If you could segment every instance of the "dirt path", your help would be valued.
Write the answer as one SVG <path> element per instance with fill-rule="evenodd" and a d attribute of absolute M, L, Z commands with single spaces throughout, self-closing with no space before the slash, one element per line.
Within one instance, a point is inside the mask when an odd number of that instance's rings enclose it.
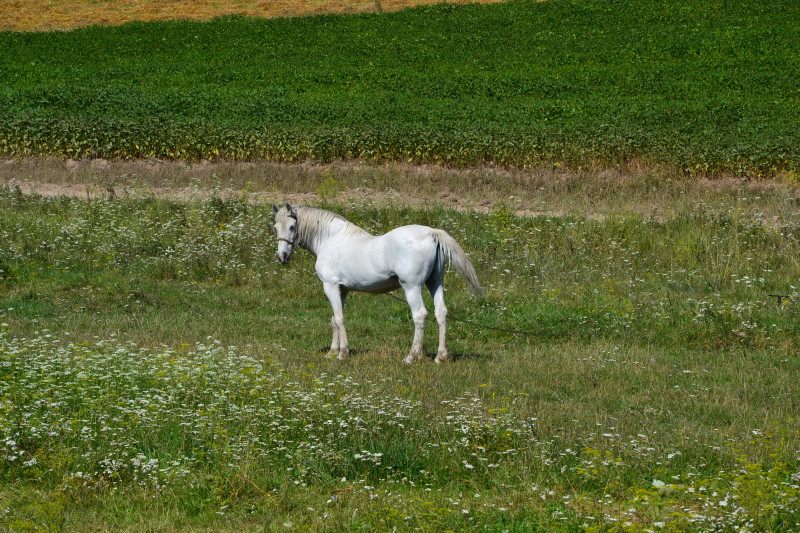
<path fill-rule="evenodd" d="M 0 186 L 19 189 L 25 194 L 94 198 L 112 195 L 123 197 L 155 197 L 181 201 L 203 200 L 213 193 L 225 198 L 238 197 L 254 203 L 271 203 L 286 200 L 301 204 L 317 204 L 321 202 L 457 209 L 485 213 L 495 210 L 507 210 L 519 216 L 571 216 L 593 219 L 629 214 L 665 221 L 681 210 L 691 209 L 700 202 L 728 210 L 734 206 L 740 216 L 759 215 L 778 222 L 798 217 L 800 191 L 777 182 L 751 181 L 733 177 L 714 179 L 687 178 L 667 169 L 645 168 L 635 165 L 622 169 L 545 169 L 513 170 L 483 167 L 462 169 L 392 163 L 379 165 L 362 161 L 288 164 L 261 162 L 202 162 L 195 164 L 154 160 L 116 161 L 97 160 L 67 161 L 51 158 L 0 159 Z"/>
<path fill-rule="evenodd" d="M 449 169 L 440 167 L 397 164 L 380 165 L 363 162 L 353 162 L 281 164 L 265 162 L 216 162 L 204 161 L 197 164 L 157 160 L 107 161 L 102 159 L 74 161 L 51 158 L 0 159 L 0 185 L 19 188 L 25 194 L 37 194 L 49 197 L 62 196 L 95 198 L 109 195 L 143 197 L 148 196 L 183 201 L 199 200 L 214 194 L 224 198 L 243 197 L 252 202 L 275 202 L 289 199 L 298 203 L 317 203 L 324 200 L 333 201 L 370 202 L 378 204 L 392 203 L 413 206 L 433 205 L 484 211 L 502 203 L 494 184 L 504 183 L 503 191 L 519 194 L 510 171 L 491 169 Z"/>

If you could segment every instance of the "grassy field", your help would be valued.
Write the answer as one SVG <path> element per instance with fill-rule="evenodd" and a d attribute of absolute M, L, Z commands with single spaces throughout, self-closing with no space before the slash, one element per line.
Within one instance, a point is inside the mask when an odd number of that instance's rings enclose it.
<path fill-rule="evenodd" d="M 354 294 L 346 309 L 353 357 L 341 363 L 326 356 L 330 312 L 308 254 L 299 252 L 287 268 L 275 262 L 270 204 L 297 175 L 257 182 L 218 179 L 217 173 L 193 183 L 194 194 L 179 201 L 163 199 L 148 183 L 111 189 L 97 182 L 90 198 L 23 194 L 14 181 L 0 189 L 0 390 L 2 526 L 7 529 L 134 530 L 490 530 L 495 531 L 800 530 L 800 426 L 797 298 L 800 275 L 796 189 L 739 182 L 703 184 L 663 175 L 641 175 L 630 181 L 583 175 L 548 175 L 519 189 L 540 199 L 540 216 L 517 217 L 514 195 L 498 190 L 485 212 L 358 197 L 359 171 L 319 171 L 314 204 L 329 207 L 375 233 L 412 221 L 449 230 L 471 255 L 488 297 L 471 300 L 458 277 L 447 275 L 452 365 L 401 365 L 413 331 L 407 306 L 388 298 Z M 402 196 L 418 186 L 390 169 L 371 168 L 373 182 L 394 182 Z M 458 323 L 456 317 L 487 325 L 572 336 L 518 336 Z M 469 181 L 464 173 L 449 177 L 433 173 L 432 182 Z M 509 173 L 506 184 L 535 179 L 530 174 Z M 435 353 L 435 324 L 430 324 L 426 347 Z M 621 208 L 622 200 L 651 210 Z M 780 305 L 770 294 L 790 295 Z"/>
<path fill-rule="evenodd" d="M 0 157 L 0 198 L 0 529 L 11 531 L 800 531 L 800 290 L 798 51 L 800 10 L 795 2 L 618 3 L 598 0 L 428 6 L 397 12 L 266 20 L 237 16 L 205 21 L 140 22 L 179 14 L 203 19 L 225 9 L 263 17 L 267 10 L 375 10 L 375 2 L 203 2 L 29 2 L 0 1 L 6 30 L 131 23 L 47 33 L 0 32 Z M 446 278 L 451 364 L 402 365 L 414 331 L 407 305 L 383 296 L 351 295 L 345 311 L 353 356 L 341 363 L 327 356 L 330 310 L 308 253 L 298 252 L 288 267 L 276 262 L 270 203 L 287 199 L 334 210 L 375 234 L 411 222 L 447 229 L 469 252 L 488 297 L 474 300 L 453 272 Z M 436 324 L 430 321 L 425 348 L 434 356 Z M 381 2 L 387 12 L 411 2 Z M 522 336 L 489 328 L 525 330 Z"/>
<path fill-rule="evenodd" d="M 796 175 L 800 156 L 798 97 L 800 10 L 796 2 L 747 0 L 733 4 L 695 0 L 681 4 L 680 9 L 652 0 L 621 6 L 604 0 L 456 5 L 439 4 L 390 13 L 266 19 L 228 17 L 205 22 L 171 21 L 92 27 L 69 32 L 0 33 L 0 76 L 0 156 L 51 155 L 62 157 L 270 160 L 282 161 L 360 159 L 460 165 L 491 164 L 521 167 L 555 164 L 612 166 L 638 160 L 695 173 L 736 172 L 752 176 Z"/>

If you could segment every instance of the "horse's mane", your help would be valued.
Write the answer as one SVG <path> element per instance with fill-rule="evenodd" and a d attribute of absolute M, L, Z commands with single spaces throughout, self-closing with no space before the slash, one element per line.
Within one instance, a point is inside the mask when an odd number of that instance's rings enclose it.
<path fill-rule="evenodd" d="M 308 207 L 298 206 L 298 237 L 300 242 L 311 245 L 327 235 L 332 222 L 336 220 L 341 221 L 345 223 L 345 235 L 371 235 L 367 231 L 337 214 L 326 210 Z"/>

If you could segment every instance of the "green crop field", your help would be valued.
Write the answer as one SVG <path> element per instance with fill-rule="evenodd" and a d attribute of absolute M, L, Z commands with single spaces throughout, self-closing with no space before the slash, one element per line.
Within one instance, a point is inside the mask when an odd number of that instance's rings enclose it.
<path fill-rule="evenodd" d="M 298 252 L 287 267 L 275 262 L 270 203 L 246 201 L 248 193 L 224 199 L 213 186 L 195 200 L 167 201 L 142 189 L 94 199 L 27 195 L 12 185 L 0 188 L 0 472 L 0 526 L 8 530 L 452 531 L 644 531 L 800 531 L 800 424 L 798 288 L 800 284 L 800 226 L 793 189 L 742 185 L 705 191 L 687 182 L 651 178 L 645 186 L 606 188 L 591 199 L 657 200 L 665 212 L 648 216 L 624 210 L 588 215 L 581 205 L 586 179 L 537 186 L 541 198 L 560 197 L 575 208 L 558 216 L 519 217 L 502 205 L 484 213 L 328 198 L 322 203 L 375 233 L 412 221 L 445 228 L 469 251 L 488 298 L 470 299 L 458 276 L 447 274 L 451 364 L 402 365 L 413 332 L 408 307 L 383 296 L 352 294 L 346 309 L 353 356 L 342 363 L 326 356 L 330 310 L 307 252 Z M 546 335 L 518 336 L 456 321 L 460 318 L 488 326 L 528 330 Z M 429 323 L 426 348 L 435 354 L 435 323 Z"/>
<path fill-rule="evenodd" d="M 720 171 L 762 175 L 796 171 L 800 160 L 800 6 L 794 1 L 748 0 L 729 2 L 691 0 L 678 5 L 650 0 L 635 2 L 551 0 L 488 5 L 432 6 L 376 15 L 337 15 L 268 20 L 230 17 L 207 22 L 136 23 L 49 33 L 0 33 L 0 155 L 123 158 L 321 160 L 358 158 L 467 165 L 487 163 L 519 167 L 553 163 L 614 165 L 634 160 L 708 174 Z"/>

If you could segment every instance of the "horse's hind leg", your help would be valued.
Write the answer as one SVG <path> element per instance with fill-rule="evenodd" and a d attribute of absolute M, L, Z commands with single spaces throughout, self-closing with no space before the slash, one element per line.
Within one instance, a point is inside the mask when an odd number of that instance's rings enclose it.
<path fill-rule="evenodd" d="M 332 334 L 330 353 L 338 352 L 338 359 L 343 359 L 349 355 L 349 346 L 346 333 L 343 312 L 343 307 L 347 296 L 347 292 L 342 290 L 338 284 L 323 283 L 324 291 L 332 306 L 333 312 L 333 316 L 331 320 Z"/>
<path fill-rule="evenodd" d="M 422 295 L 421 286 L 405 286 L 404 289 L 407 301 L 411 310 L 415 328 L 414 336 L 411 349 L 408 355 L 403 360 L 404 363 L 412 363 L 418 360 L 424 359 L 424 350 L 423 345 L 425 322 L 428 313 L 425 307 Z"/>
<path fill-rule="evenodd" d="M 449 357 L 446 346 L 446 322 L 447 310 L 444 299 L 443 280 L 443 271 L 433 273 L 426 283 L 434 302 L 435 314 L 439 330 L 439 345 L 435 362 L 440 363 L 448 361 Z"/>

